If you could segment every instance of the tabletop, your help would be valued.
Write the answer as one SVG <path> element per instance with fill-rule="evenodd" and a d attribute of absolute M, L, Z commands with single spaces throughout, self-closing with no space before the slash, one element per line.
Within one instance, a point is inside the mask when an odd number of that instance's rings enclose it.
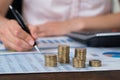
<path fill-rule="evenodd" d="M 116 80 L 120 80 L 120 76 L 118 75 L 120 75 L 120 71 L 100 71 L 98 72 L 74 72 L 70 73 L 69 71 L 69 73 L 65 72 L 57 73 L 40 73 L 26 74 L 10 74 L 6 75 L 8 74 L 4 75 L 0 75 L 0 80 L 27 80 L 25 79 L 30 80 L 41 80 L 39 79 L 44 80 L 114 80 L 112 79 Z"/>

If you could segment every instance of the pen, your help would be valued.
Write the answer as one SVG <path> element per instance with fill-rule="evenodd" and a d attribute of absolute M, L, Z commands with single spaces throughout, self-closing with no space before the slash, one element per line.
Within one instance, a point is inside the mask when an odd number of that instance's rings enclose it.
<path fill-rule="evenodd" d="M 21 27 L 21 28 L 29 34 L 31 35 L 30 31 L 27 26 L 26 26 L 22 17 L 18 11 L 14 9 L 10 4 L 9 7 L 9 8 L 14 16 Z M 36 41 L 34 44 L 34 48 L 40 53 L 41 53 L 38 47 Z"/>

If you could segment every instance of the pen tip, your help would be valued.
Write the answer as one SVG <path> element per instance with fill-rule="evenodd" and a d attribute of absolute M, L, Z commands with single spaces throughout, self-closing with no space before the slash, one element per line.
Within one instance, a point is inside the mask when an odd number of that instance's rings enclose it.
<path fill-rule="evenodd" d="M 9 8 L 12 9 L 12 7 L 13 6 L 9 5 Z"/>
<path fill-rule="evenodd" d="M 37 45 L 34 46 L 35 48 L 38 52 L 38 53 L 42 53 L 41 52 L 38 47 Z"/>

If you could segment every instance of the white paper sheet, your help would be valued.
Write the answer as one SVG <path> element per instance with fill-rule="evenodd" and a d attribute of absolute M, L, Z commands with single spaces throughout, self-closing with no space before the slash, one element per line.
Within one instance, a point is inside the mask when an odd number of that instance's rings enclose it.
<path fill-rule="evenodd" d="M 72 59 L 74 56 L 74 48 L 71 48 L 70 53 L 70 60 L 71 60 L 70 64 L 59 64 L 59 62 L 57 67 L 45 67 L 44 64 L 44 55 L 49 53 L 57 54 L 57 50 L 54 46 L 54 49 L 49 49 L 48 50 L 49 46 L 47 46 L 47 50 L 42 50 L 42 53 L 41 54 L 33 51 L 31 52 L 0 52 L 0 74 L 6 74 L 23 73 L 38 73 L 55 72 L 78 72 L 95 71 L 101 71 L 116 70 L 120 70 L 120 58 L 114 58 L 105 56 L 101 53 L 108 51 L 115 51 L 120 52 L 120 48 L 96 48 L 86 47 L 87 49 L 87 54 L 86 67 L 84 68 L 76 68 L 72 67 Z M 92 59 L 98 59 L 102 61 L 102 66 L 100 67 L 90 67 L 89 64 L 89 60 L 91 60 Z M 71 45 L 71 47 L 76 46 L 75 44 L 77 44 L 78 46 L 76 47 L 85 47 L 85 45 L 81 44 L 78 45 L 78 43 L 74 42 L 65 42 L 70 44 L 69 45 Z M 51 39 L 53 38 L 47 38 L 46 41 L 45 38 L 44 39 L 46 42 L 48 40 Z M 62 37 L 58 37 L 58 39 L 58 40 L 63 39 Z M 53 39 L 57 39 L 57 38 L 54 37 Z M 57 47 L 56 44 L 55 46 Z M 52 44 L 51 42 L 50 44 Z M 42 44 L 43 46 L 43 43 Z M 71 44 L 72 43 L 72 46 Z"/>
<path fill-rule="evenodd" d="M 77 42 L 74 40 L 70 38 L 65 36 L 60 36 L 62 37 L 51 37 L 41 38 L 37 39 L 38 46 L 42 49 L 44 49 L 57 48 L 58 46 L 59 45 L 63 45 L 61 44 L 65 45 L 64 44 L 68 45 L 72 48 L 79 47 L 85 47 L 85 45 L 81 43 Z"/>
<path fill-rule="evenodd" d="M 77 42 L 74 40 L 70 38 L 65 36 L 60 36 L 62 37 L 50 37 L 40 38 L 36 40 L 37 42 L 37 44 L 41 50 L 48 49 L 54 49 L 58 47 L 58 45 L 63 45 L 61 44 L 65 45 L 63 44 L 68 45 L 72 48 L 79 47 L 85 47 L 85 45 L 81 43 Z M 0 51 L 7 51 L 5 48 L 5 47 L 0 40 Z"/>

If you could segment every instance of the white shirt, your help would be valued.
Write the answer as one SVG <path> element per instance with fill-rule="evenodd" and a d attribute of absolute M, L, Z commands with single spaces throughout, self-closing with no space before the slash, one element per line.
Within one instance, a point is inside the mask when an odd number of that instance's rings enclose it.
<path fill-rule="evenodd" d="M 35 25 L 37 24 L 41 24 L 45 23 L 49 21 L 61 21 L 69 19 L 76 18 L 92 16 L 100 15 L 105 14 L 111 12 L 112 6 L 112 0 L 23 0 L 23 15 L 26 21 L 31 24 Z"/>

